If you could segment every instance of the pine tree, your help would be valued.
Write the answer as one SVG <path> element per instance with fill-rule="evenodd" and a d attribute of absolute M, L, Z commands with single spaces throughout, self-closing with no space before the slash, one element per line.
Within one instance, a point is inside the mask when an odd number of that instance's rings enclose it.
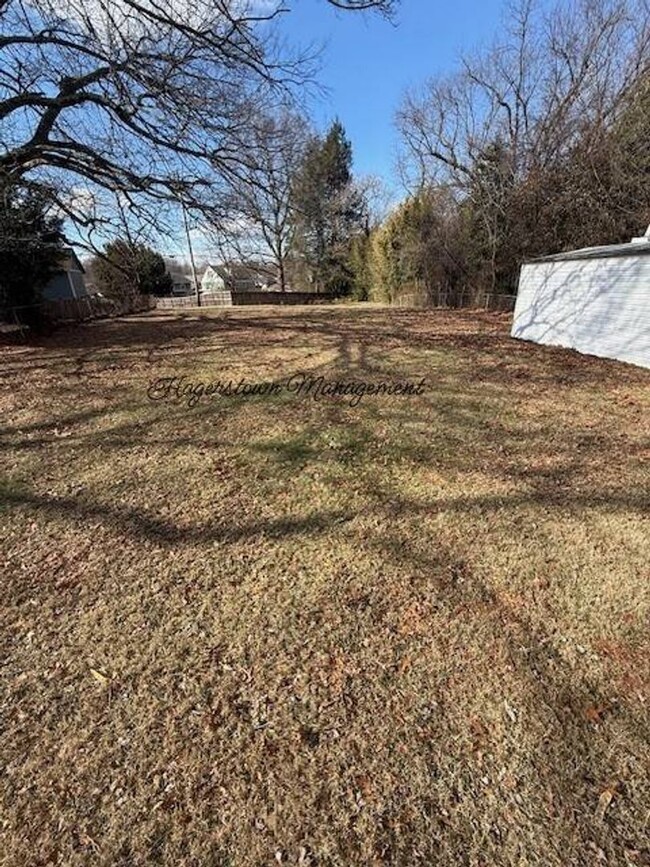
<path fill-rule="evenodd" d="M 97 288 L 108 297 L 120 300 L 131 300 L 142 294 L 167 295 L 171 293 L 173 282 L 171 276 L 167 271 L 163 257 L 145 244 L 134 244 L 122 239 L 118 239 L 106 245 L 103 256 L 94 259 L 91 266 Z"/>
<path fill-rule="evenodd" d="M 317 290 L 345 294 L 352 290 L 354 280 L 349 260 L 351 240 L 363 230 L 365 218 L 364 199 L 354 187 L 352 172 L 352 148 L 340 121 L 335 121 L 324 138 L 314 137 L 307 147 L 304 161 L 295 183 L 293 201 L 297 221 L 296 244 L 298 252 L 306 262 Z"/>
<path fill-rule="evenodd" d="M 61 219 L 48 213 L 52 204 L 46 190 L 22 188 L 0 177 L 0 307 L 24 307 L 36 304 L 39 300 L 40 291 L 54 273 L 60 269 L 64 244 Z"/>

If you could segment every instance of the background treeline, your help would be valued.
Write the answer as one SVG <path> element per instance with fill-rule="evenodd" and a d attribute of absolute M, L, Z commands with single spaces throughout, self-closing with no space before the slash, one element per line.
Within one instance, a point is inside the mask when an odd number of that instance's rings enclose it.
<path fill-rule="evenodd" d="M 450 302 L 480 302 L 491 293 L 515 293 L 520 262 L 538 255 L 578 247 L 625 241 L 642 232 L 650 221 L 650 81 L 649 72 L 650 22 L 647 3 L 624 0 L 581 0 L 545 11 L 530 0 L 509 9 L 504 28 L 494 45 L 463 59 L 455 76 L 433 79 L 404 98 L 397 117 L 402 144 L 401 169 L 409 194 L 368 240 L 365 258 L 366 285 L 369 296 L 387 301 L 412 290 Z"/>
<path fill-rule="evenodd" d="M 397 114 L 403 200 L 386 215 L 376 181 L 354 177 L 352 146 L 338 120 L 325 133 L 314 133 L 299 93 L 314 74 L 308 56 L 284 51 L 273 29 L 286 11 L 259 16 L 237 0 L 200 0 L 190 29 L 174 0 L 96 0 L 91 14 L 82 0 L 66 0 L 65 16 L 56 0 L 33 0 L 28 9 L 17 0 L 0 3 L 1 43 L 0 112 L 4 135 L 0 166 L 0 304 L 29 304 L 72 236 L 98 255 L 92 265 L 92 280 L 105 295 L 128 297 L 144 292 L 169 293 L 173 284 L 161 256 L 186 232 L 200 236 L 210 261 L 249 263 L 266 268 L 276 288 L 319 291 L 360 299 L 395 301 L 413 294 L 450 304 L 480 303 L 489 295 L 514 293 L 520 264 L 529 257 L 575 247 L 629 240 L 650 222 L 650 17 L 647 0 L 571 0 L 551 9 L 539 0 L 522 0 L 508 10 L 495 42 L 461 59 L 455 74 L 432 79 L 405 95 Z M 387 14 L 397 5 L 389 0 L 321 0 L 328 5 L 351 10 L 372 7 Z"/>
<path fill-rule="evenodd" d="M 369 207 L 366 187 L 355 180 L 352 173 L 352 148 L 341 123 L 336 120 L 324 135 L 314 134 L 304 117 L 285 111 L 275 116 L 260 115 L 257 131 L 248 142 L 249 161 L 245 175 L 239 175 L 231 184 L 229 203 L 230 222 L 211 225 L 205 218 L 202 227 L 214 252 L 213 261 L 254 267 L 278 291 L 294 290 L 321 292 L 337 296 L 354 295 L 356 274 L 354 251 L 359 239 L 368 237 Z M 163 257 L 145 244 L 128 237 L 110 243 L 90 264 L 93 283 L 105 296 L 123 298 L 143 292 L 167 296 L 172 290 L 171 272 L 191 277 L 191 263 L 166 264 Z M 197 264 L 199 279 L 206 263 Z"/>
<path fill-rule="evenodd" d="M 449 304 L 480 304 L 495 296 L 515 294 L 520 264 L 529 258 L 566 249 L 627 241 L 650 224 L 650 18 L 645 0 L 579 0 L 550 9 L 530 0 L 509 7 L 496 42 L 462 59 L 456 74 L 432 79 L 405 95 L 396 117 L 401 143 L 399 170 L 407 195 L 387 214 L 378 209 L 376 183 L 352 176 L 352 148 L 339 121 L 322 137 L 311 135 L 295 116 L 273 127 L 290 159 L 283 161 L 255 158 L 257 189 L 262 189 L 266 207 L 249 208 L 241 232 L 250 245 L 252 226 L 262 227 L 272 259 L 292 287 L 320 290 L 359 299 L 390 301 L 411 298 Z M 273 214 L 283 213 L 284 246 L 274 242 Z M 282 208 L 269 195 L 282 189 Z M 272 137 L 267 134 L 261 140 L 267 150 Z M 263 244 L 254 246 L 259 259 Z"/>

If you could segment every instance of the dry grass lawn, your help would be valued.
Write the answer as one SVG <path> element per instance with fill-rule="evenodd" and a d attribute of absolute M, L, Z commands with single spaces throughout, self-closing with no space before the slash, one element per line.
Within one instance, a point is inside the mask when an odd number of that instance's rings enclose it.
<path fill-rule="evenodd" d="M 329 307 L 155 313 L 58 332 L 38 345 L 2 348 L 0 389 L 1 423 L 0 865 L 156 865 L 219 867 L 391 865 L 549 867 L 650 865 L 649 579 L 650 371 L 510 340 L 507 317 L 494 314 Z M 297 370 L 370 382 L 427 378 L 423 396 L 370 396 L 353 409 L 340 397 L 317 402 L 287 394 L 207 399 L 194 406 L 147 399 L 148 383 L 161 376 L 279 381 Z"/>

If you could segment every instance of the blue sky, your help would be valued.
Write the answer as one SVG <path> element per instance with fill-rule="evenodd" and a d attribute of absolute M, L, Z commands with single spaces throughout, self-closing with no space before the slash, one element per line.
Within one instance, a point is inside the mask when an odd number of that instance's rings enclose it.
<path fill-rule="evenodd" d="M 360 175 L 374 174 L 383 178 L 394 202 L 404 196 L 394 169 L 398 138 L 394 125 L 394 115 L 405 89 L 423 82 L 428 76 L 452 72 L 456 68 L 459 54 L 491 40 L 499 29 L 506 0 L 434 0 L 401 0 L 395 20 L 391 23 L 375 13 L 355 13 L 338 11 L 323 0 L 294 0 L 278 25 L 279 35 L 295 47 L 321 46 L 322 50 L 317 80 L 323 91 L 312 95 L 309 111 L 320 129 L 325 129 L 336 116 L 340 118 L 353 145 L 355 174 Z M 184 257 L 186 243 L 179 221 L 177 237 L 166 242 L 166 251 Z M 199 259 L 211 248 L 200 228 L 192 232 Z M 278 0 L 251 0 L 260 3 L 261 11 L 268 11 Z"/>
<path fill-rule="evenodd" d="M 376 14 L 337 11 L 322 0 L 297 0 L 281 23 L 282 33 L 293 42 L 303 45 L 316 42 L 324 45 L 319 80 L 328 90 L 325 94 L 312 100 L 312 111 L 317 124 L 325 127 L 336 115 L 341 119 L 353 144 L 356 173 L 381 175 L 391 185 L 395 185 L 394 168 L 397 137 L 394 127 L 394 115 L 402 94 L 408 86 L 420 83 L 429 76 L 453 71 L 460 53 L 492 39 L 500 24 L 503 6 L 502 0 L 447 0 L 402 0 L 395 22 L 391 24 Z"/>

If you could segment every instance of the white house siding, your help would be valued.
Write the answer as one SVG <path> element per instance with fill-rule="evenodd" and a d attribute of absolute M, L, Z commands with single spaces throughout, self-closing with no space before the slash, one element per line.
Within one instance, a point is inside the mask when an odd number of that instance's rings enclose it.
<path fill-rule="evenodd" d="M 214 293 L 223 292 L 225 289 L 225 282 L 221 275 L 218 274 L 215 269 L 208 265 L 201 280 L 201 290 L 205 293 Z"/>
<path fill-rule="evenodd" d="M 601 258 L 532 262 L 522 267 L 512 329 L 513 337 L 545 344 L 571 348 L 583 353 L 625 361 L 650 368 L 650 255 L 621 255 Z"/>

